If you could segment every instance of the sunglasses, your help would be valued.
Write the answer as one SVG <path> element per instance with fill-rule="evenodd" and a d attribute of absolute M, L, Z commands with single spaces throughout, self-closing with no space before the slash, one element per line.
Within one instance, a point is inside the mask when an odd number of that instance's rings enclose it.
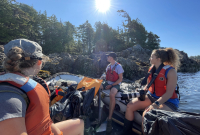
<path fill-rule="evenodd" d="M 22 57 L 22 60 L 28 60 L 35 59 L 42 60 L 42 58 L 38 57 Z"/>

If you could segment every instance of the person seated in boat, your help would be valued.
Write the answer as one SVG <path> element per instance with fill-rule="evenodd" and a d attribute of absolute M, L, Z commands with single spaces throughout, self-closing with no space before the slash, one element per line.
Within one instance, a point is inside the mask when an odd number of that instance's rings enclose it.
<path fill-rule="evenodd" d="M 156 78 L 154 82 L 150 87 L 145 98 L 145 101 L 141 101 L 137 98 L 135 98 L 130 102 L 128 103 L 125 116 L 123 131 L 119 133 L 119 135 L 123 135 L 127 133 L 131 132 L 131 130 L 134 118 L 134 112 L 138 110 L 142 110 L 145 109 L 143 116 L 138 119 L 141 119 L 141 126 L 142 124 L 142 117 L 145 118 L 144 117 L 145 113 L 153 109 L 160 109 L 170 111 L 177 111 L 178 106 L 179 102 L 177 95 L 175 91 L 177 82 L 177 69 L 180 65 L 179 56 L 177 51 L 171 48 L 167 48 L 165 49 L 161 49 L 153 50 L 153 51 L 149 60 L 152 65 L 149 70 L 150 72 L 153 67 L 155 71 L 160 68 L 162 68 L 161 69 Z M 144 90 L 147 90 L 147 86 L 150 82 L 152 78 L 153 73 L 151 73 L 148 78 L 147 83 L 147 84 L 144 88 Z"/>
<path fill-rule="evenodd" d="M 115 96 L 120 89 L 120 85 L 122 81 L 123 77 L 123 73 L 124 71 L 122 67 L 119 63 L 115 61 L 117 56 L 116 53 L 112 52 L 107 55 L 107 61 L 111 63 L 106 67 L 106 81 L 103 82 L 100 88 L 103 89 L 110 89 L 110 99 L 109 110 L 109 114 L 107 122 L 107 127 L 106 131 L 108 134 L 111 133 L 112 129 L 112 119 L 111 121 L 112 116 L 115 106 Z"/>
<path fill-rule="evenodd" d="M 6 56 L 4 60 L 3 65 L 6 71 L 0 75 L 0 124 L 0 134 L 3 135 L 61 135 L 65 134 L 76 135 L 83 135 L 84 128 L 84 124 L 83 120 L 77 119 L 70 120 L 64 121 L 57 123 L 52 123 L 49 112 L 49 102 L 50 92 L 44 80 L 40 78 L 40 82 L 44 82 L 41 84 L 33 80 L 33 76 L 37 74 L 41 69 L 45 61 L 48 57 L 42 54 L 42 47 L 36 42 L 25 39 L 17 39 L 11 41 L 4 46 L 4 52 Z M 45 84 L 45 87 L 41 86 Z"/>

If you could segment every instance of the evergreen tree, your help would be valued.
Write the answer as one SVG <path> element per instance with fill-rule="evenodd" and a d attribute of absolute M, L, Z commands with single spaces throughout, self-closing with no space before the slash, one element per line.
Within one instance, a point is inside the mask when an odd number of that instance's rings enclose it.
<path fill-rule="evenodd" d="M 113 51 L 117 52 L 132 46 L 136 44 L 140 44 L 143 48 L 154 49 L 159 47 L 160 43 L 159 36 L 151 32 L 147 32 L 142 24 L 139 19 L 132 20 L 128 13 L 123 10 L 119 10 L 120 15 L 125 18 L 125 22 L 123 22 L 123 28 L 113 29 L 107 23 L 95 22 L 94 29 L 88 21 L 78 27 L 76 27 L 68 21 L 63 23 L 62 21 L 58 21 L 55 15 L 47 16 L 46 10 L 44 13 L 38 12 L 32 7 L 25 4 L 15 2 L 15 0 L 1 0 L 0 7 L 0 44 L 5 44 L 11 40 L 19 38 L 24 38 L 38 42 L 43 48 L 45 54 L 54 53 L 67 52 L 77 54 L 90 54 L 94 51 L 98 52 L 101 51 Z"/>
<path fill-rule="evenodd" d="M 32 18 L 20 8 L 18 4 L 13 0 L 2 0 L 0 3 L 0 36 L 0 43 L 3 44 L 4 44 L 10 41 L 11 40 L 18 38 L 29 38 L 28 34 L 31 29 L 31 24 L 28 22 L 32 21 Z"/>
<path fill-rule="evenodd" d="M 149 32 L 147 36 L 147 41 L 145 49 L 146 48 L 152 50 L 154 49 L 158 49 L 160 46 L 160 41 L 159 36 L 156 36 L 158 35 L 151 33 L 153 32 Z"/>
<path fill-rule="evenodd" d="M 86 22 L 78 27 L 78 31 L 80 39 L 82 42 L 83 47 L 82 50 L 83 48 L 82 52 L 85 54 L 90 54 L 92 52 L 94 44 L 93 43 L 93 37 L 94 31 L 91 25 L 87 20 Z"/>
<path fill-rule="evenodd" d="M 40 16 L 38 12 L 32 7 L 29 6 L 25 4 L 21 4 L 21 2 L 18 7 L 29 16 L 30 19 L 28 23 L 29 25 L 28 29 L 25 31 L 27 31 L 26 35 L 27 33 L 27 37 L 30 41 L 31 40 L 38 42 L 40 41 L 41 34 L 40 31 L 41 31 L 40 28 L 41 30 L 40 23 Z"/>
<path fill-rule="evenodd" d="M 113 29 L 106 24 L 104 22 L 103 24 L 100 22 L 96 22 L 95 25 L 96 31 L 94 35 L 94 42 L 96 46 L 95 45 L 95 50 L 98 51 L 121 51 L 124 47 L 124 42 L 121 38 L 120 40 L 120 35 L 118 31 Z"/>

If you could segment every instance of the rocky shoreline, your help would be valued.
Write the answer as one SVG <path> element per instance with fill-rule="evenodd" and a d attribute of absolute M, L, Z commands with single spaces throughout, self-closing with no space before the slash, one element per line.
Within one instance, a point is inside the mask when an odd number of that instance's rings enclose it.
<path fill-rule="evenodd" d="M 100 52 L 102 53 L 87 55 L 73 55 L 66 53 L 62 53 L 58 54 L 58 53 L 49 54 L 50 61 L 46 63 L 43 69 L 48 71 L 52 74 L 54 74 L 60 72 L 68 72 L 74 74 L 78 74 L 95 78 L 99 78 L 105 70 L 105 69 L 108 64 L 106 56 L 106 52 Z M 130 83 L 140 79 L 146 75 L 149 67 L 150 67 L 149 58 L 151 54 L 151 50 L 143 49 L 140 45 L 136 45 L 132 47 L 127 49 L 120 52 L 116 52 L 118 57 L 117 58 L 117 62 L 119 62 L 123 67 L 125 72 L 124 72 L 123 76 L 125 81 Z M 192 59 L 188 58 L 188 55 L 184 52 L 179 50 L 180 56 L 181 65 L 177 72 L 196 72 L 200 70 L 200 62 Z M 0 46 L 0 71 L 2 71 L 2 61 L 5 56 L 3 52 L 3 46 Z"/>

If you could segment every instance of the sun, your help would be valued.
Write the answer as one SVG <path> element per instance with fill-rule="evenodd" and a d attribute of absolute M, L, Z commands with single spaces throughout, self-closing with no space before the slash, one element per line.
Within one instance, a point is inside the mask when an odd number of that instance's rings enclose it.
<path fill-rule="evenodd" d="M 105 11 L 109 10 L 110 6 L 110 0 L 96 0 L 96 7 L 99 12 L 107 12 Z"/>

